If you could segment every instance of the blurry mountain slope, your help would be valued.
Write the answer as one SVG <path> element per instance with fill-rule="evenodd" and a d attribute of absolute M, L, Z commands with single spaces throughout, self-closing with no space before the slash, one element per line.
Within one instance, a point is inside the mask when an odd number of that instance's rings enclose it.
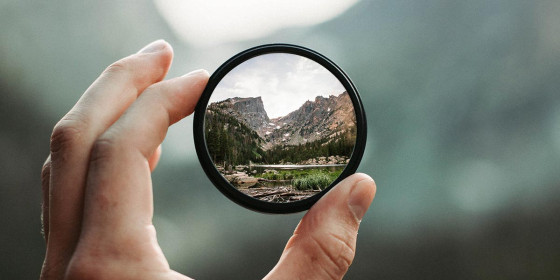
<path fill-rule="evenodd" d="M 435 221 L 433 214 L 452 215 L 465 212 L 471 214 L 486 213 L 505 207 L 522 197 L 529 201 L 544 199 L 553 190 L 549 187 L 560 180 L 560 148 L 557 135 L 560 101 L 558 96 L 560 65 L 560 42 L 553 26 L 560 24 L 554 12 L 559 10 L 558 3 L 544 2 L 537 5 L 523 1 L 476 1 L 450 3 L 438 1 L 419 2 L 409 1 L 363 1 L 340 18 L 319 26 L 305 42 L 312 47 L 331 51 L 328 55 L 345 69 L 361 93 L 369 123 L 369 141 L 361 170 L 373 174 L 380 185 L 380 192 L 386 199 L 379 204 L 401 202 L 398 208 L 382 205 L 379 210 L 406 225 L 420 218 Z M 333 39 L 327 47 L 316 37 Z"/>
<path fill-rule="evenodd" d="M 9 77 L 15 72 L 21 73 L 26 82 L 25 86 L 37 90 L 38 94 L 31 96 L 27 93 L 20 98 L 36 102 L 37 108 L 50 114 L 57 115 L 68 110 L 102 70 L 112 62 L 139 49 L 149 42 L 159 38 L 173 38 L 166 24 L 156 10 L 152 2 L 148 0 L 130 2 L 98 1 L 86 3 L 65 0 L 65 1 L 48 2 L 8 1 L 2 4 L 0 15 L 0 37 L 2 41 L 0 52 L 2 60 L 1 73 Z"/>
<path fill-rule="evenodd" d="M 0 190 L 0 239 L 3 249 L 0 258 L 0 279 L 38 279 L 44 253 L 44 241 L 40 235 L 41 168 L 49 152 L 49 139 L 52 128 L 56 122 L 78 99 L 83 92 L 108 64 L 152 40 L 169 34 L 166 26 L 149 1 L 138 1 L 133 3 L 116 3 L 112 1 L 97 1 L 84 5 L 75 1 L 38 2 L 34 1 L 3 1 L 0 5 L 0 71 L 0 119 L 1 129 L 0 140 L 2 155 L 0 162 L 1 177 Z"/>

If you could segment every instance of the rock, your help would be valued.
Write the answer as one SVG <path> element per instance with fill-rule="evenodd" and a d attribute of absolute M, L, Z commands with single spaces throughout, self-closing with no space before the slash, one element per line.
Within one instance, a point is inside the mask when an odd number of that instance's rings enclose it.
<path fill-rule="evenodd" d="M 257 170 L 251 170 L 253 171 L 250 173 L 255 174 L 257 173 Z"/>
<path fill-rule="evenodd" d="M 240 171 L 241 171 L 248 168 L 248 166 L 244 165 L 237 165 L 239 166 L 235 166 L 235 170 Z"/>
<path fill-rule="evenodd" d="M 251 187 L 257 184 L 258 182 L 258 178 L 252 177 L 248 177 L 236 177 L 234 178 L 232 183 L 236 184 L 239 187 Z"/>
<path fill-rule="evenodd" d="M 255 186 L 258 182 L 258 178 L 252 177 L 251 177 L 244 172 L 235 172 L 234 174 L 228 175 L 224 175 L 224 178 L 229 182 L 236 187 L 240 187 L 247 188 Z"/>

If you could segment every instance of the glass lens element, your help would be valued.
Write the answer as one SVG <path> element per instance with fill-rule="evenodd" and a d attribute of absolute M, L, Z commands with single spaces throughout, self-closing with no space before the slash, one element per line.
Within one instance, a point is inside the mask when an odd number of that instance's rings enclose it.
<path fill-rule="evenodd" d="M 271 53 L 253 57 L 238 65 L 222 78 L 214 90 L 206 109 L 204 128 L 207 147 L 213 163 L 222 176 L 237 190 L 254 198 L 269 202 L 280 203 L 299 201 L 319 193 L 337 179 L 348 163 L 355 145 L 357 132 L 355 110 L 346 90 L 337 78 L 329 71 L 318 63 L 303 56 L 284 53 Z"/>

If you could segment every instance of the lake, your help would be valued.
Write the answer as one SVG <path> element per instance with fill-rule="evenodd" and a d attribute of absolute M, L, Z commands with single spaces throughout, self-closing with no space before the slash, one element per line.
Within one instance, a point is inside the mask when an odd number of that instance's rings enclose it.
<path fill-rule="evenodd" d="M 263 173 L 265 169 L 274 170 L 289 170 L 310 169 L 325 169 L 329 171 L 336 171 L 344 168 L 347 164 L 336 164 L 314 165 L 257 165 L 253 164 L 248 166 L 248 170 L 251 171 L 255 170 L 259 173 Z"/>

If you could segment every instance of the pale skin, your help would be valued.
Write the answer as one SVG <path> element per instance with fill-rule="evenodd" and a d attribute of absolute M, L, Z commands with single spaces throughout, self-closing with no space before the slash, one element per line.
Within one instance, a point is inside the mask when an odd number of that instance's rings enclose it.
<path fill-rule="evenodd" d="M 191 279 L 172 270 L 158 244 L 153 223 L 153 200 L 151 175 L 161 155 L 161 145 L 169 126 L 191 114 L 209 78 L 209 74 L 202 69 L 183 76 L 164 80 L 172 61 L 173 53 L 171 46 L 160 39 L 145 47 L 137 53 L 113 63 L 90 86 L 75 105 L 55 126 L 51 139 L 51 150 L 42 170 L 43 205 L 42 211 L 46 244 L 46 254 L 41 273 L 41 279 Z M 277 264 L 264 279 L 341 279 L 348 269 L 355 255 L 357 234 L 360 222 L 374 198 L 376 187 L 374 181 L 366 174 L 354 174 L 341 182 L 321 199 L 305 214 L 289 240 Z"/>

